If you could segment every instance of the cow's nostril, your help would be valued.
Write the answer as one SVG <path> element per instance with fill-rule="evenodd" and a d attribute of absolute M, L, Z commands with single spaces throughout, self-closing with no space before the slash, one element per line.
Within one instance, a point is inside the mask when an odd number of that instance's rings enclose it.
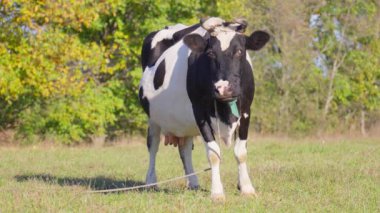
<path fill-rule="evenodd" d="M 224 80 L 220 80 L 214 84 L 215 92 L 216 95 L 222 97 L 227 97 L 232 95 L 232 87 L 228 81 Z"/>

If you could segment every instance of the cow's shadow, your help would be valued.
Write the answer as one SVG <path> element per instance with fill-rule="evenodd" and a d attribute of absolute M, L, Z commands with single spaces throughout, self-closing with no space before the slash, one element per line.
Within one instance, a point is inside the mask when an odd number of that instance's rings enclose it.
<path fill-rule="evenodd" d="M 141 181 L 132 180 L 128 179 L 124 180 L 119 180 L 106 177 L 102 176 L 99 176 L 91 178 L 86 178 L 64 177 L 58 177 L 53 175 L 47 174 L 34 174 L 32 175 L 17 175 L 13 178 L 15 178 L 17 182 L 34 181 L 39 181 L 44 182 L 50 184 L 56 184 L 62 186 L 79 186 L 86 187 L 90 192 L 94 192 L 98 190 L 117 189 L 139 186 L 146 184 Z M 168 189 L 154 188 L 141 188 L 132 190 L 135 192 L 137 191 L 141 192 L 145 191 L 152 192 L 162 192 L 169 193 Z M 103 192 L 104 194 L 111 193 L 125 193 L 127 190 L 123 191 L 113 192 Z"/>

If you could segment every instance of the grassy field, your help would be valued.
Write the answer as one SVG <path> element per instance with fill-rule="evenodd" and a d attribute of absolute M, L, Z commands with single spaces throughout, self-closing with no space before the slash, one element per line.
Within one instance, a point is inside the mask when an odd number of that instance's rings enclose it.
<path fill-rule="evenodd" d="M 249 198 L 241 197 L 237 189 L 237 169 L 232 149 L 227 149 L 222 145 L 222 160 L 221 173 L 226 195 L 226 202 L 222 204 L 213 204 L 209 198 L 210 172 L 199 174 L 201 191 L 189 191 L 185 189 L 185 179 L 161 186 L 159 191 L 137 191 L 102 194 L 89 194 L 85 191 L 138 185 L 143 183 L 148 162 L 148 156 L 145 144 L 141 142 L 100 148 L 90 147 L 77 147 L 73 148 L 56 146 L 0 147 L 0 212 L 194 212 L 219 211 L 228 212 L 232 211 L 243 212 L 380 212 L 380 140 L 368 139 L 333 140 L 325 142 L 317 140 L 297 140 L 259 139 L 248 144 L 250 173 L 259 196 L 258 198 Z M 183 174 L 182 165 L 176 148 L 161 145 L 157 160 L 157 171 L 159 180 L 165 180 Z M 208 167 L 203 144 L 197 140 L 194 151 L 194 165 L 197 171 Z"/>

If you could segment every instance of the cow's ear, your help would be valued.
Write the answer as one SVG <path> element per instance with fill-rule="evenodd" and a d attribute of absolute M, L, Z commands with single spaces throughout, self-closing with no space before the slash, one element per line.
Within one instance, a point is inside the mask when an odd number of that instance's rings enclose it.
<path fill-rule="evenodd" d="M 206 47 L 206 42 L 203 38 L 203 37 L 197 34 L 190 34 L 186 36 L 185 36 L 183 40 L 184 42 L 192 51 L 197 52 L 199 53 L 204 51 Z"/>
<path fill-rule="evenodd" d="M 263 47 L 264 47 L 267 42 L 268 42 L 270 37 L 269 34 L 263 31 L 255 31 L 248 37 L 246 37 L 246 48 L 252 50 L 259 50 Z"/>

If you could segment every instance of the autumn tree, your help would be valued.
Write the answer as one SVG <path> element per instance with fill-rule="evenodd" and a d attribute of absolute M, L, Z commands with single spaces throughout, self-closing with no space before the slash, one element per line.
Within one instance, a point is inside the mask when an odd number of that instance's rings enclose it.
<path fill-rule="evenodd" d="M 365 122 L 367 113 L 371 113 L 379 110 L 379 88 L 378 83 L 380 70 L 379 65 L 378 53 L 379 31 L 380 22 L 378 21 L 379 13 L 379 6 L 376 1 L 366 0 L 359 0 L 357 1 L 329 1 L 317 11 L 319 24 L 317 32 L 317 38 L 314 43 L 320 55 L 323 59 L 322 64 L 325 67 L 324 72 L 327 82 L 327 92 L 325 98 L 323 112 L 323 118 L 326 125 L 340 126 L 345 128 L 358 129 L 354 126 L 360 126 L 362 134 L 366 134 Z"/>
<path fill-rule="evenodd" d="M 379 2 L 374 0 L 338 1 L 296 0 L 289 1 L 271 0 L 186 0 L 182 1 L 142 0 L 67 1 L 23 0 L 0 0 L 0 130 L 15 129 L 23 141 L 38 141 L 45 138 L 68 143 L 87 141 L 93 136 L 101 135 L 110 137 L 144 131 L 147 118 L 142 111 L 137 99 L 137 89 L 142 72 L 140 66 L 141 42 L 148 33 L 176 23 L 191 24 L 197 23 L 201 17 L 220 16 L 225 19 L 246 18 L 249 24 L 248 33 L 258 29 L 267 31 L 272 35 L 268 46 L 259 52 L 252 52 L 256 89 L 252 122 L 256 131 L 263 133 L 301 134 L 352 129 L 361 129 L 364 135 L 369 126 L 379 120 L 380 96 L 379 88 L 380 18 Z"/>
<path fill-rule="evenodd" d="M 41 138 L 50 138 L 67 143 L 85 141 L 92 135 L 106 135 L 111 136 L 143 130 L 145 125 L 146 119 L 137 101 L 137 87 L 141 76 L 140 61 L 140 49 L 143 38 L 150 32 L 174 23 L 194 24 L 207 14 L 218 15 L 218 2 L 213 0 L 201 1 L 160 1 L 146 0 L 68 1 L 19 0 L 9 1 L 2 0 L 0 4 L 0 129 L 16 129 L 20 138 L 26 141 L 36 141 Z"/>

